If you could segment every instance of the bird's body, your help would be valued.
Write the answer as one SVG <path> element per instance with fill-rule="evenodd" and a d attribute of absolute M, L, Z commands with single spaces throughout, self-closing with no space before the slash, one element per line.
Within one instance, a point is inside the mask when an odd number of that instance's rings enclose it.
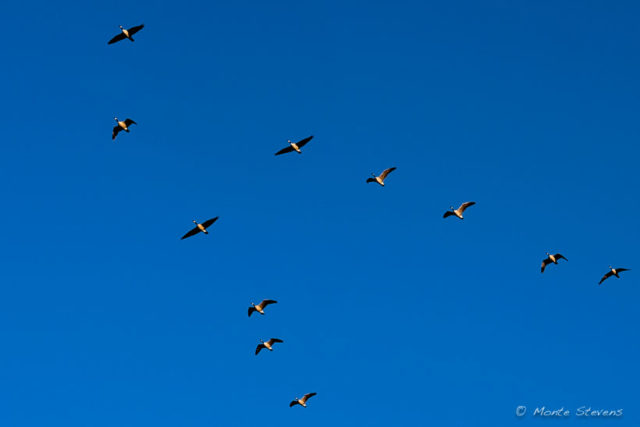
<path fill-rule="evenodd" d="M 205 234 L 209 234 L 207 228 L 217 221 L 219 217 L 215 217 L 206 221 L 202 223 L 199 223 L 195 220 L 192 221 L 196 226 L 185 234 L 185 235 L 181 237 L 181 240 L 185 239 L 201 232 Z"/>
<path fill-rule="evenodd" d="M 542 274 L 545 270 L 546 266 L 551 263 L 558 264 L 558 260 L 563 259 L 568 261 L 566 257 L 565 258 L 562 254 L 556 253 L 558 254 L 551 254 L 547 252 L 546 255 L 548 256 L 542 261 L 541 268 L 541 272 Z"/>
<path fill-rule="evenodd" d="M 276 156 L 279 155 L 295 151 L 296 152 L 300 154 L 302 153 L 301 148 L 305 145 L 312 139 L 313 139 L 313 135 L 296 142 L 292 142 L 291 140 L 288 140 L 289 146 L 282 149 L 276 153 L 275 154 Z"/>
<path fill-rule="evenodd" d="M 112 132 L 112 140 L 115 140 L 116 137 L 120 131 L 124 131 L 128 133 L 129 133 L 129 126 L 133 124 L 137 124 L 136 122 L 129 118 L 125 119 L 124 121 L 120 121 L 117 117 L 113 117 L 117 124 L 113 129 Z"/>
<path fill-rule="evenodd" d="M 257 305 L 252 302 L 251 305 L 248 310 L 248 314 L 249 318 L 251 316 L 253 312 L 257 312 L 262 315 L 264 315 L 264 308 L 269 305 L 277 303 L 277 301 L 268 299 L 266 299 L 257 304 Z"/>
<path fill-rule="evenodd" d="M 366 181 L 367 183 L 374 182 L 380 185 L 381 186 L 385 186 L 384 181 L 388 175 L 390 173 L 397 169 L 395 168 L 397 167 L 390 167 L 392 168 L 385 169 L 381 174 L 377 176 L 373 173 L 372 172 L 372 177 L 367 179 Z"/>
<path fill-rule="evenodd" d="M 620 278 L 619 273 L 623 272 L 624 271 L 628 271 L 631 269 L 623 268 L 614 268 L 610 266 L 609 265 L 610 271 L 605 274 L 601 279 L 599 282 L 599 286 L 601 284 L 607 279 L 612 276 L 614 276 L 619 279 Z"/>
<path fill-rule="evenodd" d="M 121 32 L 110 40 L 107 44 L 112 44 L 125 39 L 129 39 L 131 42 L 135 42 L 132 36 L 143 28 L 145 24 L 141 24 L 141 25 L 133 27 L 126 29 L 122 26 L 119 26 Z"/>
<path fill-rule="evenodd" d="M 299 405 L 305 408 L 307 407 L 306 403 L 308 399 L 316 395 L 317 393 L 313 392 L 315 393 L 309 393 L 305 394 L 302 398 L 298 399 L 297 397 L 292 401 L 291 401 L 289 406 L 292 407 L 296 405 Z"/>
<path fill-rule="evenodd" d="M 272 338 L 267 341 L 266 342 L 261 340 L 260 339 L 260 343 L 257 347 L 256 346 L 255 355 L 258 355 L 260 351 L 264 348 L 268 349 L 269 351 L 273 351 L 273 344 L 278 343 L 282 343 L 284 342 L 280 339 L 276 338 Z"/>
<path fill-rule="evenodd" d="M 450 210 L 445 212 L 445 213 L 442 218 L 448 218 L 446 217 L 454 215 L 456 216 L 460 219 L 464 219 L 463 214 L 464 212 L 467 208 L 476 204 L 476 202 L 466 202 L 462 204 L 456 209 L 455 210 L 453 206 L 450 206 Z"/>

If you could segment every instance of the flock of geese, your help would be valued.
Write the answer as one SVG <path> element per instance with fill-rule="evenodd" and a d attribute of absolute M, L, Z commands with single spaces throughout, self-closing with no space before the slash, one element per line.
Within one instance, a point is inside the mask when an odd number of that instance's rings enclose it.
<path fill-rule="evenodd" d="M 207 229 L 220 218 L 217 216 L 200 223 L 193 219 L 194 227 L 182 236 L 181 241 L 200 233 L 209 234 Z M 126 29 L 120 25 L 121 32 L 109 40 L 108 45 L 127 39 L 134 43 L 133 35 L 143 29 L 144 24 Z M 292 152 L 302 153 L 301 149 L 315 137 L 311 135 L 296 142 L 287 141 L 289 145 L 276 152 L 276 156 Z M 444 213 L 443 218 L 454 216 L 462 220 L 464 219 L 463 212 L 477 203 L 473 201 L 463 203 L 456 209 L 452 206 Z M 130 132 L 129 127 L 137 123 L 129 117 L 122 122 L 115 116 L 116 125 L 111 133 L 113 141 L 121 131 Z M 384 188 L 386 179 L 391 172 L 395 171 L 397 167 L 391 167 L 384 170 L 378 175 L 372 172 L 371 177 L 366 179 L 366 183 L 376 183 Z M 277 302 L 271 299 L 266 299 L 257 304 L 251 303 L 247 313 L 250 318 L 254 311 L 264 316 L 266 307 Z M 553 264 L 557 265 L 559 260 L 569 261 L 560 253 L 553 254 L 547 253 L 541 264 L 541 273 L 543 273 L 548 265 Z M 261 340 L 255 350 L 255 355 L 259 354 L 262 349 L 273 351 L 275 343 L 284 343 L 280 338 L 271 338 L 266 341 Z M 612 276 L 620 279 L 620 273 L 630 269 L 624 268 L 614 268 L 609 265 L 609 270 L 599 281 L 599 285 Z M 300 398 L 295 398 L 290 402 L 289 407 L 299 405 L 306 408 L 308 399 L 317 394 L 313 392 L 304 395 Z"/>

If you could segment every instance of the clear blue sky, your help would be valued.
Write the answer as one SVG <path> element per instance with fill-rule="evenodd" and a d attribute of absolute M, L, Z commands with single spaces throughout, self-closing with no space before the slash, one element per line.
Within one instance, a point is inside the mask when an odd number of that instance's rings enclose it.
<path fill-rule="evenodd" d="M 640 425 L 637 384 L 640 380 L 638 186 L 640 69 L 637 2 L 469 1 L 446 2 L 136 2 L 7 2 L 2 12 L 2 139 L 0 160 L 3 236 L 0 248 L 0 426 L 248 426 L 265 413 L 264 426 L 474 426 L 541 425 L 546 421 L 515 417 L 516 405 L 625 410 L 622 420 L 566 420 L 562 425 Z M 220 215 L 210 234 L 179 241 L 192 222 Z M 145 23 L 135 41 L 106 45 L 121 24 L 127 27 Z M 303 154 L 272 155 L 290 140 L 316 135 Z M 280 301 L 266 315 L 247 318 L 247 305 L 266 297 Z M 445 209 L 468 200 L 478 201 L 463 220 L 441 218 Z M 136 119 L 138 125 L 112 143 L 113 116 Z M 273 353 L 252 354 L 258 340 L 274 336 L 285 340 Z M 610 264 L 634 269 L 621 278 L 596 285 Z M 546 251 L 563 253 L 570 262 L 538 271 Z M 384 188 L 364 183 L 368 175 L 396 165 Z M 291 398 L 317 391 L 308 408 L 287 408 Z"/>

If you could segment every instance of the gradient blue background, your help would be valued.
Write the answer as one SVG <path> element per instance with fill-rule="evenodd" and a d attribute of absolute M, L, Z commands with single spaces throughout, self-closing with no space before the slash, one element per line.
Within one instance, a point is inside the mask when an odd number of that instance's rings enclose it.
<path fill-rule="evenodd" d="M 472 426 L 541 425 L 551 421 L 515 417 L 516 405 L 575 408 L 625 409 L 622 420 L 565 420 L 562 425 L 640 425 L 638 398 L 639 366 L 638 197 L 639 109 L 638 3 L 629 1 L 277 2 L 56 2 L 36 1 L 3 3 L 0 187 L 3 200 L 0 305 L 0 426 L 251 426 L 259 416 L 265 426 Z M 179 241 L 192 222 L 220 215 L 210 235 Z M 106 45 L 121 24 L 127 27 L 146 23 L 134 42 Z M 316 135 L 301 155 L 273 156 L 287 141 Z M 112 116 L 133 118 L 140 124 L 111 142 Z M 466 200 L 478 201 L 462 221 L 441 218 L 443 211 Z M 246 318 L 248 304 L 265 298 L 278 299 L 264 317 Z M 570 261 L 540 274 L 539 264 L 547 251 L 563 253 Z M 364 183 L 369 173 L 397 165 L 384 188 Z M 634 269 L 621 279 L 596 285 L 609 264 Z M 258 340 L 274 336 L 286 341 L 272 353 L 253 355 Z M 287 407 L 292 397 L 316 391 L 307 409 Z"/>

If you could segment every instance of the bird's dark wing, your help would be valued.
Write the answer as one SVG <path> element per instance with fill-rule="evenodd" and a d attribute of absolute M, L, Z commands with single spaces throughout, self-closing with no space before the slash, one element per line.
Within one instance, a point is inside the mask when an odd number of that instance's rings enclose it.
<path fill-rule="evenodd" d="M 312 138 L 313 140 L 313 135 L 296 142 L 296 145 L 300 148 L 307 144 Z"/>
<path fill-rule="evenodd" d="M 312 392 L 314 393 L 309 393 L 304 395 L 301 399 L 302 401 L 306 403 L 307 400 L 312 397 L 316 395 L 318 393 Z"/>
<path fill-rule="evenodd" d="M 477 203 L 475 202 L 466 202 L 462 204 L 459 209 L 463 212 L 469 207 L 474 205 Z"/>
<path fill-rule="evenodd" d="M 197 227 L 195 227 L 192 229 L 183 236 L 182 236 L 181 240 L 185 239 L 194 235 L 200 232 L 200 229 Z"/>
<path fill-rule="evenodd" d="M 629 271 L 629 269 L 623 268 L 616 268 L 617 273 L 618 272 Z"/>
<path fill-rule="evenodd" d="M 136 33 L 141 30 L 144 26 L 144 24 L 140 24 L 142 25 L 132 27 L 127 30 L 130 36 Z"/>
<path fill-rule="evenodd" d="M 368 183 L 372 182 L 376 182 L 377 181 L 373 178 L 369 178 L 365 181 Z"/>
<path fill-rule="evenodd" d="M 297 400 L 294 400 L 290 402 L 289 407 L 292 407 L 298 404 L 299 404 Z"/>
<path fill-rule="evenodd" d="M 119 132 L 120 132 L 121 128 L 119 125 L 117 125 L 113 128 L 112 135 L 112 140 L 115 140 L 116 137 Z"/>
<path fill-rule="evenodd" d="M 128 126 L 132 125 L 130 124 L 136 124 L 137 126 L 137 123 L 133 120 L 129 118 L 128 118 L 123 122 Z"/>
<path fill-rule="evenodd" d="M 126 37 L 121 31 L 121 33 L 112 38 L 108 43 L 108 44 L 112 44 L 122 40 L 126 38 Z"/>
<path fill-rule="evenodd" d="M 205 229 L 212 225 L 214 223 L 219 219 L 219 216 L 216 217 L 211 219 L 210 219 L 202 223 L 202 225 Z"/>
<path fill-rule="evenodd" d="M 551 262 L 549 258 L 547 258 L 542 261 L 541 269 L 541 273 L 543 273 L 545 269 L 546 266 Z"/>
<path fill-rule="evenodd" d="M 447 218 L 449 216 L 454 215 L 454 213 L 450 211 L 446 211 L 443 216 L 443 218 Z"/>
<path fill-rule="evenodd" d="M 380 179 L 384 180 L 387 176 L 390 173 L 397 169 L 396 167 L 392 167 L 383 171 L 380 176 Z"/>
<path fill-rule="evenodd" d="M 561 254 L 558 253 L 553 256 L 557 259 L 555 260 L 563 259 L 568 261 L 568 259 Z"/>
<path fill-rule="evenodd" d="M 265 348 L 265 346 L 263 344 L 259 344 L 256 348 L 255 353 L 255 355 L 259 355 L 257 354 L 263 349 L 261 348 Z"/>
<path fill-rule="evenodd" d="M 613 272 L 611 271 L 609 271 L 602 277 L 599 283 L 600 284 L 601 284 L 607 279 L 613 275 Z"/>
<path fill-rule="evenodd" d="M 251 316 L 253 312 L 258 311 L 252 306 L 251 307 L 250 306 L 248 310 L 248 314 L 249 318 Z"/>
<path fill-rule="evenodd" d="M 277 303 L 277 301 L 268 299 L 264 299 L 260 304 L 261 307 L 263 308 L 267 306 L 268 305 Z"/>
<path fill-rule="evenodd" d="M 276 153 L 275 154 L 276 156 L 279 155 L 287 153 L 294 151 L 295 151 L 293 147 L 291 146 L 287 146 L 289 147 L 284 148 Z"/>
<path fill-rule="evenodd" d="M 272 343 L 282 343 L 284 342 L 280 339 L 276 338 L 271 338 L 269 341 Z"/>

